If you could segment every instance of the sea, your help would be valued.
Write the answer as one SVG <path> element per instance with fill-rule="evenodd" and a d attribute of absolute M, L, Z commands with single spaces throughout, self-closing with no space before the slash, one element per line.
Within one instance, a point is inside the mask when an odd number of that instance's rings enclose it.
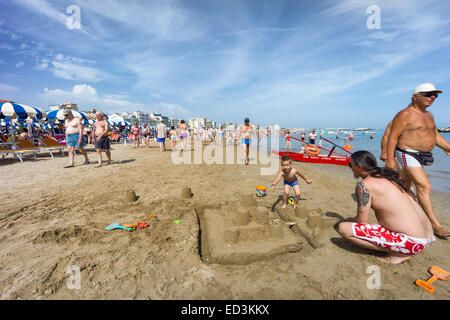
<path fill-rule="evenodd" d="M 430 166 L 425 166 L 424 169 L 430 181 L 433 190 L 439 191 L 450 195 L 450 158 L 442 149 L 435 147 L 432 151 L 434 158 L 434 163 Z M 385 165 L 379 158 L 381 151 L 381 139 L 384 133 L 384 128 L 382 129 L 375 129 L 368 131 L 352 131 L 354 135 L 353 141 L 347 140 L 347 144 L 353 147 L 352 152 L 360 150 L 365 150 L 369 151 L 375 155 L 379 166 Z M 345 133 L 340 133 L 338 139 L 336 139 L 336 130 L 330 129 L 316 130 L 316 133 L 322 130 L 322 136 L 328 140 L 342 147 L 346 145 L 345 140 Z M 300 151 L 302 146 L 301 142 L 291 138 L 291 145 L 294 150 Z M 279 135 L 279 148 L 284 151 L 285 142 L 285 138 Z M 322 148 L 331 149 L 332 145 L 324 140 L 322 140 Z M 439 133 L 448 141 L 450 141 L 450 133 L 443 133 Z M 298 132 L 290 134 L 294 137 L 298 138 Z M 336 151 L 340 150 L 340 154 L 345 154 L 345 151 L 335 148 Z M 272 150 L 269 140 L 268 142 L 267 149 Z M 318 133 L 316 141 L 317 146 L 320 139 Z M 373 139 L 369 138 L 373 132 Z M 309 130 L 304 131 L 308 134 Z M 306 133 L 306 141 L 308 141 Z"/>

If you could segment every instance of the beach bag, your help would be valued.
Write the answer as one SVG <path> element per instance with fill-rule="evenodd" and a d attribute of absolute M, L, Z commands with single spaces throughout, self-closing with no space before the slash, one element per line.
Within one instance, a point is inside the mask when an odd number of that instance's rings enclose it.
<path fill-rule="evenodd" d="M 398 148 L 396 149 L 398 150 L 412 156 L 413 157 L 423 166 L 428 166 L 433 164 L 434 160 L 434 158 L 432 152 L 419 152 L 421 151 L 415 152 L 408 151 Z"/>

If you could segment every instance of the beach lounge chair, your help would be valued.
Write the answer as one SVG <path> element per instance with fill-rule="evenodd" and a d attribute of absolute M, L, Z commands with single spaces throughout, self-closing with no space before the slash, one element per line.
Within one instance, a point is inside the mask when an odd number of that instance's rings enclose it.
<path fill-rule="evenodd" d="M 58 141 L 54 138 L 50 136 L 47 135 L 40 138 L 42 144 L 48 149 L 54 150 L 58 150 L 60 151 L 62 156 L 64 156 L 64 155 L 63 151 L 67 148 Z"/>
<path fill-rule="evenodd" d="M 124 143 L 127 144 L 131 144 L 133 143 L 134 135 L 132 134 L 128 134 L 128 136 L 123 139 Z"/>
<path fill-rule="evenodd" d="M 23 157 L 27 154 L 32 154 L 34 155 L 34 159 L 37 160 L 37 154 L 36 156 L 37 151 L 35 150 L 31 150 L 19 149 L 21 150 L 14 149 L 10 149 L 0 145 L 0 154 L 2 155 L 2 159 L 8 154 L 12 154 L 12 155 L 20 160 L 20 162 L 23 162 L 22 156 Z"/>
<path fill-rule="evenodd" d="M 110 137 L 110 141 L 113 142 L 119 142 L 120 138 L 120 135 L 118 134 L 112 134 Z"/>
<path fill-rule="evenodd" d="M 41 147 L 36 146 L 31 142 L 28 140 L 20 140 L 15 142 L 15 146 L 17 146 L 19 150 L 36 150 L 36 152 L 42 152 L 40 151 L 48 152 L 51 156 L 53 159 L 53 155 L 50 149 L 44 146 L 39 146 Z"/>

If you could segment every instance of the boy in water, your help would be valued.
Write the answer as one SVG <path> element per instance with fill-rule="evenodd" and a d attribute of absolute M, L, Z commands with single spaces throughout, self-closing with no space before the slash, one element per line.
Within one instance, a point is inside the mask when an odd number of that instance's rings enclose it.
<path fill-rule="evenodd" d="M 295 194 L 294 207 L 295 209 L 299 200 L 301 193 L 297 178 L 297 175 L 301 177 L 306 183 L 311 184 L 312 182 L 305 177 L 296 169 L 292 168 L 292 159 L 287 155 L 281 156 L 281 161 L 282 169 L 275 179 L 271 186 L 271 191 L 275 190 L 275 187 L 282 177 L 284 178 L 284 189 L 283 202 L 282 209 L 286 208 L 287 204 L 287 200 L 290 192 L 290 187 L 293 187 Z"/>

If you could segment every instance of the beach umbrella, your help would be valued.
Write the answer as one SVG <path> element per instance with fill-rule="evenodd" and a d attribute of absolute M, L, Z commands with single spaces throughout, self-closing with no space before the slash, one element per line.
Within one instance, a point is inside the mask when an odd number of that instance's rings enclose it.
<path fill-rule="evenodd" d="M 116 126 L 116 123 L 115 122 L 110 120 L 106 120 L 106 121 L 108 124 L 108 125 L 112 126 Z"/>
<path fill-rule="evenodd" d="M 14 119 L 19 118 L 26 119 L 27 117 L 34 118 L 38 113 L 37 109 L 30 107 L 26 105 L 7 102 L 8 103 L 0 103 L 0 117 L 2 118 L 9 117 L 10 119 Z"/>
<path fill-rule="evenodd" d="M 65 120 L 65 115 L 64 117 L 63 111 L 66 109 L 59 109 L 61 110 L 57 110 L 47 111 L 47 119 L 50 121 L 54 121 L 58 120 L 62 121 Z M 71 110 L 72 113 L 74 117 L 84 120 L 88 120 L 88 116 L 84 113 L 79 111 Z"/>
<path fill-rule="evenodd" d="M 29 128 L 30 127 L 35 128 L 35 127 L 39 128 L 42 126 L 39 123 L 35 122 L 25 122 L 24 126 L 25 128 Z"/>
<path fill-rule="evenodd" d="M 23 104 L 11 103 L 10 101 L 5 103 L 0 103 L 0 117 L 3 118 L 7 117 L 13 120 L 16 119 L 20 122 L 24 122 L 28 118 L 35 118 L 38 113 L 38 110 Z M 15 127 L 16 126 L 12 125 L 12 131 L 13 143 L 15 143 Z"/>
<path fill-rule="evenodd" d="M 129 122 L 125 121 L 119 121 L 117 124 L 117 125 L 122 126 L 128 126 L 131 124 Z"/>
<path fill-rule="evenodd" d="M 36 111 L 36 114 L 35 119 L 42 120 L 46 118 L 47 117 L 47 113 L 39 108 L 31 106 L 30 107 Z"/>

